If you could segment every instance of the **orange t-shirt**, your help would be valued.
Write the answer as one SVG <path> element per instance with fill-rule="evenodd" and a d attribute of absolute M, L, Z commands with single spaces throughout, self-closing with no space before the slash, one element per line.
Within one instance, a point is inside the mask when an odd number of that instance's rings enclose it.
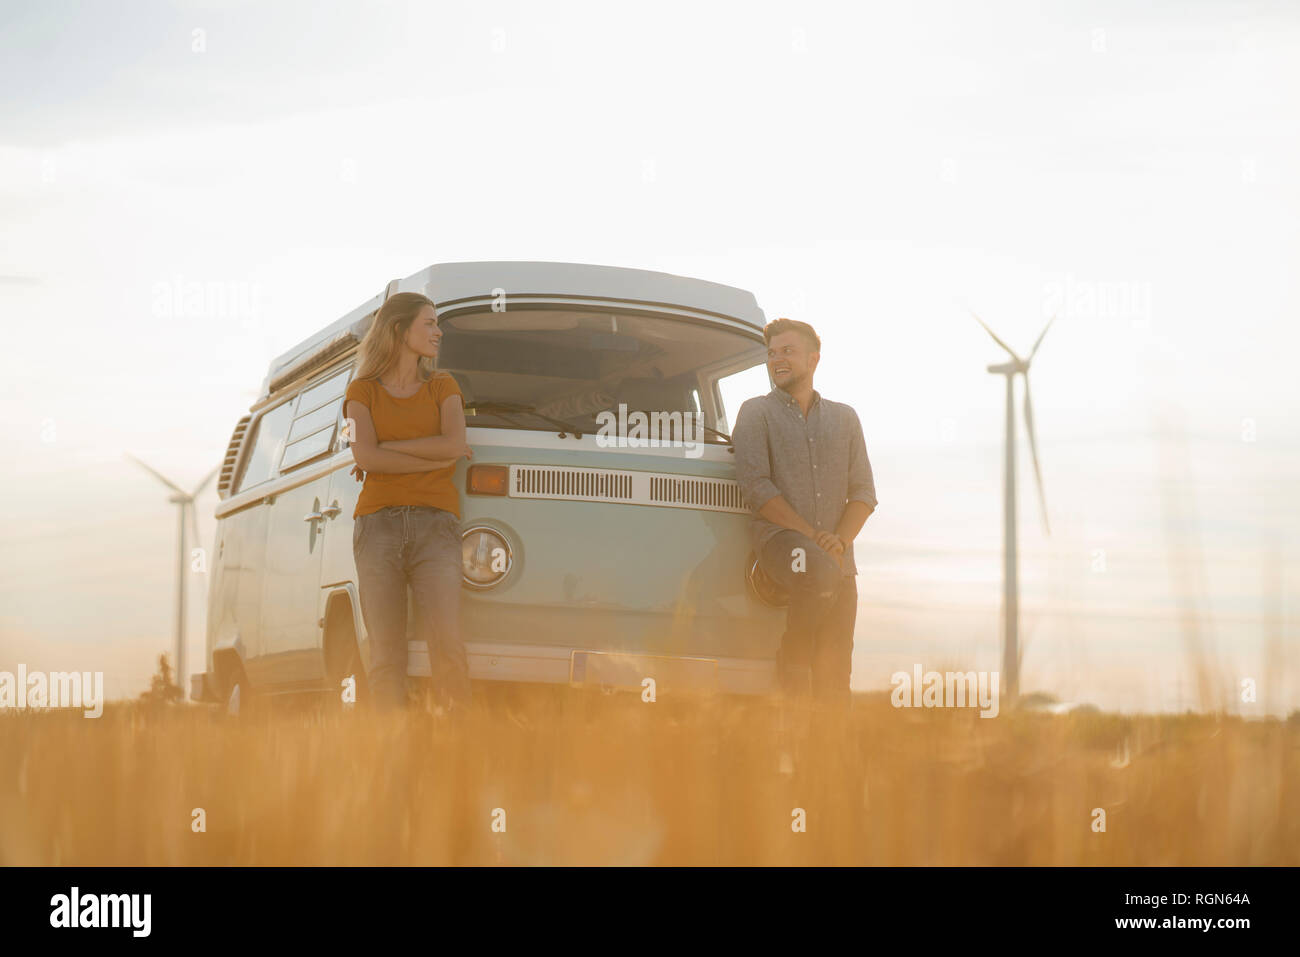
<path fill-rule="evenodd" d="M 446 397 L 463 395 L 451 374 L 438 372 L 410 397 L 395 398 L 375 379 L 357 379 L 348 385 L 345 395 L 345 416 L 348 402 L 356 401 L 368 408 L 373 422 L 378 442 L 441 435 L 441 406 Z M 460 516 L 459 496 L 452 479 L 456 468 L 452 466 L 425 472 L 399 473 L 367 472 L 354 514 L 354 518 L 391 506 L 415 505 L 436 507 Z"/>

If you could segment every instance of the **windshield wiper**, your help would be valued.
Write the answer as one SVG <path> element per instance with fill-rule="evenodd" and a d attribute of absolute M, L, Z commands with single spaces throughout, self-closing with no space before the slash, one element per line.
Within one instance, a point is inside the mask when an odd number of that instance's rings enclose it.
<path fill-rule="evenodd" d="M 735 454 L 734 443 L 730 436 L 725 433 L 708 426 L 697 423 L 698 427 L 702 430 L 718 437 L 727 445 L 727 450 L 729 454 Z"/>
<path fill-rule="evenodd" d="M 730 436 L 725 433 L 711 427 L 703 425 L 697 421 L 695 426 L 703 431 L 719 437 L 729 446 L 729 451 L 734 453 L 734 444 Z"/>
<path fill-rule="evenodd" d="M 465 411 L 500 416 L 505 419 L 509 414 L 528 414 L 559 428 L 559 437 L 566 438 L 566 432 L 572 432 L 577 439 L 581 439 L 583 433 L 573 424 L 544 415 L 531 406 L 516 403 L 492 401 L 475 401 L 465 405 Z M 734 454 L 734 444 L 729 434 L 697 422 L 700 429 L 718 437 L 728 445 L 728 451 Z"/>
<path fill-rule="evenodd" d="M 466 403 L 465 410 L 469 412 L 500 415 L 504 418 L 510 414 L 526 414 L 531 415 L 559 428 L 559 438 L 565 438 L 567 432 L 572 432 L 576 439 L 581 439 L 583 433 L 573 425 L 562 420 L 552 418 L 536 411 L 534 407 L 516 403 L 489 401 L 476 402 Z"/>

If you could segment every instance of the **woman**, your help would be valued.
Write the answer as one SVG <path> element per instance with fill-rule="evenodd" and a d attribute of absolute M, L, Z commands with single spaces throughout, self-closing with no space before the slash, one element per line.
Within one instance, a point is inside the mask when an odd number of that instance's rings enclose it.
<path fill-rule="evenodd" d="M 458 458 L 470 456 L 461 393 L 453 377 L 435 369 L 441 335 L 433 302 L 419 293 L 392 294 L 378 311 L 361 345 L 358 369 L 346 392 L 346 415 L 350 420 L 351 448 L 365 481 L 356 506 L 353 544 L 362 612 L 371 644 L 370 688 L 376 705 L 383 710 L 406 702 L 407 644 L 407 584 L 413 588 L 418 634 L 426 641 L 438 709 L 461 713 L 471 701 L 466 653 L 458 625 L 462 569 L 459 497 L 452 478 Z"/>

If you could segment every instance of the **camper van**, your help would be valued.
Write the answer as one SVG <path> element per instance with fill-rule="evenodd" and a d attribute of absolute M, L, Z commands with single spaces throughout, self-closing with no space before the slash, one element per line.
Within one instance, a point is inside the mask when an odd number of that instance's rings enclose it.
<path fill-rule="evenodd" d="M 223 703 L 235 693 L 337 692 L 351 675 L 362 685 L 370 655 L 353 558 L 353 513 L 360 490 L 343 416 L 343 397 L 370 321 L 386 297 L 403 290 L 424 293 L 436 303 L 443 339 L 437 366 L 455 377 L 464 395 L 471 458 L 457 464 L 463 547 L 462 627 L 472 680 L 637 688 L 650 676 L 660 689 L 760 694 L 773 689 L 775 655 L 784 625 L 783 599 L 757 574 L 748 531 L 750 516 L 735 478 L 728 423 L 743 399 L 769 391 L 761 311 L 751 293 L 716 283 L 637 269 L 548 262 L 476 262 L 437 264 L 399 281 L 273 361 L 256 402 L 235 426 L 220 471 L 207 620 L 205 672 L 192 677 L 192 698 Z M 425 645 L 412 641 L 407 673 L 418 678 L 431 675 Z"/>

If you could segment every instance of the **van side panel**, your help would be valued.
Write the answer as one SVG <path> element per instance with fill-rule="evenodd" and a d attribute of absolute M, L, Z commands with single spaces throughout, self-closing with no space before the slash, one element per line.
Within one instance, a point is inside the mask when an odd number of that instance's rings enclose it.
<path fill-rule="evenodd" d="M 321 559 L 327 532 L 325 518 L 305 521 L 309 515 L 320 515 L 329 489 L 329 479 L 327 475 L 276 494 L 268 529 L 264 580 L 265 588 L 260 618 L 262 664 L 267 680 L 279 685 L 321 681 L 324 676 L 321 642 L 322 630 L 318 623 Z"/>
<path fill-rule="evenodd" d="M 220 519 L 218 537 L 222 544 L 217 560 L 224 581 L 220 593 L 231 604 L 224 609 L 215 629 L 210 620 L 208 631 L 209 658 L 214 647 L 238 646 L 242 652 L 245 670 L 254 685 L 263 677 L 260 667 L 261 636 L 260 627 L 261 603 L 264 585 L 264 567 L 268 520 L 271 507 L 265 504 L 257 504 Z"/>

